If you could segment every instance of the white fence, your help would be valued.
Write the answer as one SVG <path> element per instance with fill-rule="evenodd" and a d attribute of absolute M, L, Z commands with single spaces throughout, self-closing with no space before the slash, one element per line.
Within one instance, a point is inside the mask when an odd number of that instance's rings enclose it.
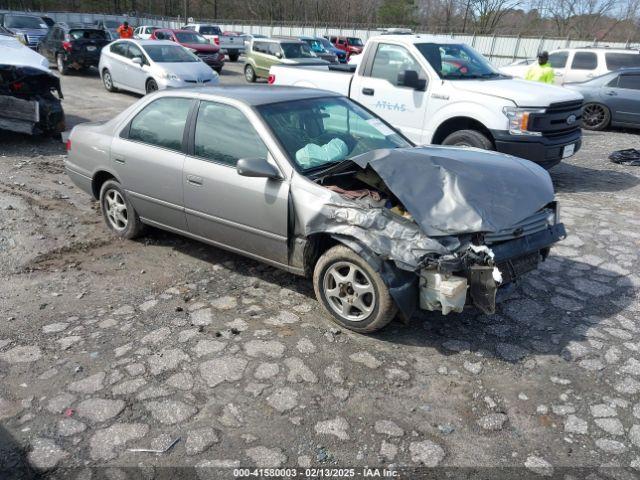
<path fill-rule="evenodd" d="M 476 34 L 432 34 L 432 36 L 444 41 L 453 39 L 469 44 L 485 56 L 494 64 L 498 66 L 504 65 L 519 59 L 534 57 L 541 50 L 552 50 L 561 48 L 597 45 L 597 42 L 588 40 L 575 40 L 567 38 L 556 38 L 477 35 Z M 240 31 L 248 33 L 258 33 L 270 36 L 297 36 L 308 35 L 312 36 L 341 35 L 358 37 L 365 41 L 370 37 L 379 34 L 381 30 L 356 28 L 346 28 L 326 26 L 260 25 L 241 22 L 230 23 L 223 21 L 211 21 L 221 27 L 223 31 Z M 167 28 L 178 28 L 184 24 L 184 20 L 177 18 L 166 18 L 143 15 L 134 17 L 85 13 L 59 12 L 49 12 L 40 14 L 50 17 L 57 21 L 72 23 L 93 23 L 97 20 L 107 19 L 121 21 L 127 20 L 133 25 L 154 25 Z M 600 45 L 615 48 L 640 48 L 640 43 L 632 44 L 621 42 L 601 42 Z M 429 34 L 429 32 L 416 32 Z"/>

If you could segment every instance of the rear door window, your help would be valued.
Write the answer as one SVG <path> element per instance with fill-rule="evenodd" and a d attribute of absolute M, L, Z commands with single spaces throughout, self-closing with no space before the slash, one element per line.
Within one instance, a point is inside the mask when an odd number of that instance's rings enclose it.
<path fill-rule="evenodd" d="M 605 52 L 605 60 L 607 69 L 612 71 L 617 70 L 623 68 L 627 68 L 640 67 L 640 54 L 636 53 L 625 53 Z"/>
<path fill-rule="evenodd" d="M 558 52 L 554 52 L 549 55 L 549 62 L 553 68 L 565 68 L 568 58 L 568 51 L 560 51 Z"/>
<path fill-rule="evenodd" d="M 593 70 L 597 68 L 597 55 L 593 52 L 576 52 L 572 61 L 571 65 L 571 69 L 578 70 Z"/>
<path fill-rule="evenodd" d="M 231 106 L 213 102 L 202 102 L 199 108 L 195 132 L 194 145 L 194 154 L 198 157 L 229 166 L 234 167 L 239 159 L 261 158 L 266 160 L 268 153 L 267 148 L 244 114 L 236 108 Z"/>
<path fill-rule="evenodd" d="M 192 103 L 191 99 L 172 97 L 165 97 L 152 102 L 136 115 L 131 122 L 128 134 L 128 139 L 163 148 L 179 151 L 181 150 L 185 125 Z"/>

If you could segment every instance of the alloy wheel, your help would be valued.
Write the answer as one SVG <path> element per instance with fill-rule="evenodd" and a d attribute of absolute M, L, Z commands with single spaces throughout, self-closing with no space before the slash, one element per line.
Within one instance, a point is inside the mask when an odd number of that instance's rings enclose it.
<path fill-rule="evenodd" d="M 323 281 L 323 292 L 330 307 L 337 315 L 346 320 L 353 322 L 363 321 L 372 314 L 376 306 L 376 294 L 372 280 L 363 269 L 351 262 L 343 261 L 334 264 L 326 271 Z"/>
<path fill-rule="evenodd" d="M 606 113 L 603 107 L 597 104 L 593 104 L 585 107 L 583 113 L 583 121 L 585 125 L 592 128 L 596 128 L 602 125 L 606 118 Z"/>
<path fill-rule="evenodd" d="M 128 224 L 128 213 L 126 204 L 120 192 L 114 189 L 109 189 L 105 194 L 105 203 L 104 205 L 106 216 L 111 226 L 118 231 L 122 231 L 126 229 Z"/>
<path fill-rule="evenodd" d="M 105 86 L 107 90 L 111 90 L 113 87 L 112 79 L 110 74 L 107 70 L 103 75 L 103 81 Z"/>

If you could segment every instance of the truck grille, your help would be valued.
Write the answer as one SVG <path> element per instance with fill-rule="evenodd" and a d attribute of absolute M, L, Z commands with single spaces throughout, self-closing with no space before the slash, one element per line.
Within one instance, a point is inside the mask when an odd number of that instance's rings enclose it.
<path fill-rule="evenodd" d="M 556 137 L 572 133 L 580 129 L 582 114 L 582 101 L 564 102 L 554 103 L 549 106 L 543 114 L 535 114 L 531 116 L 532 121 L 531 130 L 541 132 L 548 137 Z"/>
<path fill-rule="evenodd" d="M 555 206 L 553 207 L 549 206 L 537 212 L 533 215 L 507 229 L 496 232 L 485 234 L 484 239 L 487 245 L 514 239 L 535 233 L 543 230 L 549 227 L 547 219 L 550 214 L 555 214 Z"/>
<path fill-rule="evenodd" d="M 26 35 L 27 42 L 29 46 L 36 46 L 42 39 L 45 35 L 43 34 L 30 34 Z"/>

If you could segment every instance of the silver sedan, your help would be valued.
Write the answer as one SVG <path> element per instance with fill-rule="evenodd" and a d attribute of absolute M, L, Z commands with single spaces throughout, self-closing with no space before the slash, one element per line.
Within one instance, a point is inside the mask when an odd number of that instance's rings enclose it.
<path fill-rule="evenodd" d="M 150 93 L 157 90 L 201 86 L 213 86 L 219 83 L 218 74 L 187 49 L 170 41 L 150 40 L 127 40 L 114 41 L 102 49 L 99 65 L 99 71 L 105 88 L 109 91 L 114 91 L 120 89 L 142 94 Z"/>
<path fill-rule="evenodd" d="M 233 251 L 300 275 L 311 277 L 319 303 L 338 325 L 363 333 L 383 328 L 399 311 L 406 319 L 418 308 L 448 314 L 472 304 L 487 315 L 495 311 L 496 291 L 537 266 L 548 255 L 550 246 L 566 235 L 559 220 L 549 173 L 531 162 L 493 152 L 447 147 L 414 147 L 402 134 L 348 98 L 320 90 L 262 86 L 164 91 L 149 95 L 107 123 L 77 125 L 70 134 L 65 169 L 75 184 L 99 200 L 106 224 L 115 235 L 132 239 L 150 225 Z"/>

